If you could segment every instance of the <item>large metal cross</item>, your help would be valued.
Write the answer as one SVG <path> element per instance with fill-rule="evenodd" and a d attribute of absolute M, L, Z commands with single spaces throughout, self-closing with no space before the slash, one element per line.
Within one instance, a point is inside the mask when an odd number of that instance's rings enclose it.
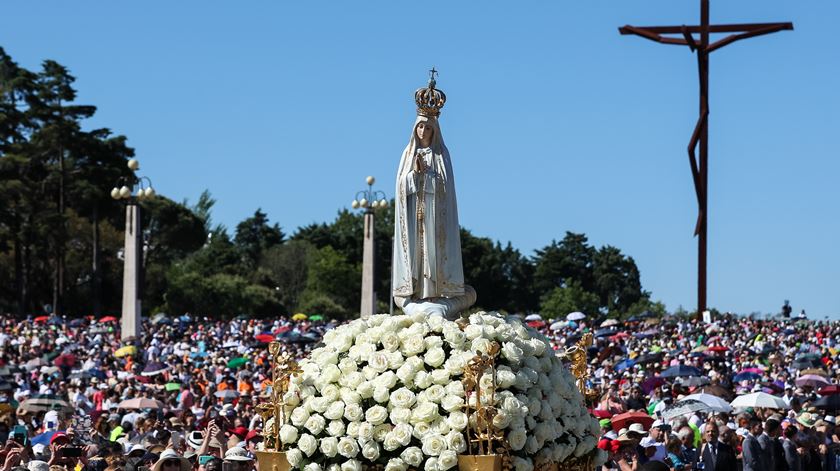
<path fill-rule="evenodd" d="M 709 90 L 709 54 L 714 51 L 739 40 L 786 30 L 793 30 L 793 23 L 777 23 L 709 25 L 709 0 L 700 0 L 701 8 L 700 26 L 659 26 L 639 27 L 627 25 L 618 29 L 622 35 L 635 35 L 664 44 L 688 46 L 692 52 L 696 52 L 699 72 L 700 97 L 699 116 L 689 143 L 688 152 L 699 211 L 694 233 L 698 238 L 698 305 L 697 316 L 701 318 L 707 307 L 707 254 L 708 186 L 708 140 Z M 731 33 L 715 42 L 710 42 L 710 35 L 716 33 Z M 699 143 L 699 163 L 695 153 Z M 694 34 L 699 34 L 699 40 L 695 38 Z"/>

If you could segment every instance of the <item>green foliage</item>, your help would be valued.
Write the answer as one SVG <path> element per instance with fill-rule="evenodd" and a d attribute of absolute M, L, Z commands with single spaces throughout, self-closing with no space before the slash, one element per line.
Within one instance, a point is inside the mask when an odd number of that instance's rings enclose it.
<path fill-rule="evenodd" d="M 267 215 L 258 208 L 252 217 L 247 218 L 237 225 L 234 242 L 242 253 L 246 264 L 251 267 L 255 267 L 258 263 L 264 251 L 280 244 L 284 241 L 285 236 L 276 222 L 274 225 L 269 225 Z"/>
<path fill-rule="evenodd" d="M 571 279 L 567 279 L 562 287 L 557 287 L 543 296 L 541 304 L 541 313 L 544 318 L 559 319 L 565 319 L 566 315 L 572 312 L 579 311 L 587 314 L 592 315 L 598 312 L 600 302 L 598 296 L 593 293 L 586 291 L 582 286 L 580 282 Z"/>
<path fill-rule="evenodd" d="M 476 237 L 468 230 L 461 228 L 461 244 L 465 281 L 479 293 L 477 305 L 489 309 L 497 309 L 512 312 L 530 311 L 537 307 L 531 284 L 533 273 L 533 267 L 525 257 L 509 243 L 503 248 L 499 242 L 493 243 L 492 239 Z"/>
<path fill-rule="evenodd" d="M 278 293 L 279 299 L 283 305 L 296 312 L 305 309 L 299 305 L 300 297 L 307 285 L 309 267 L 309 263 L 316 249 L 308 242 L 301 240 L 293 240 L 284 244 L 273 247 L 264 253 L 260 263 L 260 269 L 266 272 L 268 279 L 269 286 L 273 285 Z"/>
<path fill-rule="evenodd" d="M 327 297 L 344 310 L 342 315 L 333 315 L 334 318 L 341 318 L 351 313 L 358 314 L 360 302 L 361 266 L 350 263 L 345 256 L 330 246 L 326 246 L 312 252 L 308 264 L 309 268 L 305 288 L 301 296 L 301 308 L 305 307 L 320 297 Z M 320 312 L 303 311 L 309 314 L 319 314 Z"/>

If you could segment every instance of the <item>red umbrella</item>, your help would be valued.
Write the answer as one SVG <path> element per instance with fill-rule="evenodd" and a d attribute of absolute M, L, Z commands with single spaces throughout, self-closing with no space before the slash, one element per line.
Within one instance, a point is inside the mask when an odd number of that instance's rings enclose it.
<path fill-rule="evenodd" d="M 40 323 L 44 323 L 48 321 L 49 317 L 50 316 L 41 316 L 34 318 L 34 322 Z"/>
<path fill-rule="evenodd" d="M 530 321 L 526 324 L 530 327 L 535 328 L 540 328 L 544 326 L 545 326 L 545 322 L 541 320 L 536 320 L 532 321 Z"/>
<path fill-rule="evenodd" d="M 612 417 L 612 413 L 606 410 L 598 409 L 593 409 L 591 412 L 593 416 L 600 419 Z"/>
<path fill-rule="evenodd" d="M 115 322 L 118 320 L 116 317 L 112 316 L 105 316 L 99 320 L 100 323 Z"/>
<path fill-rule="evenodd" d="M 77 360 L 75 355 L 69 354 L 62 354 L 57 357 L 54 361 L 54 365 L 60 367 L 71 367 L 75 366 Z"/>
<path fill-rule="evenodd" d="M 725 352 L 729 350 L 728 347 L 717 345 L 718 346 L 713 346 L 709 348 L 708 347 L 708 351 L 717 352 Z"/>
<path fill-rule="evenodd" d="M 634 423 L 640 423 L 647 430 L 654 421 L 652 417 L 643 412 L 627 412 L 613 416 L 611 420 L 613 428 L 616 432 L 623 428 L 625 428 Z"/>
<path fill-rule="evenodd" d="M 274 333 L 277 334 L 286 332 L 291 330 L 291 327 L 289 326 L 282 326 L 274 330 Z"/>
<path fill-rule="evenodd" d="M 817 392 L 819 395 L 823 396 L 827 395 L 840 394 L 840 386 L 835 384 L 831 384 L 820 388 Z"/>
<path fill-rule="evenodd" d="M 274 340 L 275 340 L 275 336 L 268 334 L 260 334 L 255 336 L 256 340 L 262 343 L 269 343 Z"/>

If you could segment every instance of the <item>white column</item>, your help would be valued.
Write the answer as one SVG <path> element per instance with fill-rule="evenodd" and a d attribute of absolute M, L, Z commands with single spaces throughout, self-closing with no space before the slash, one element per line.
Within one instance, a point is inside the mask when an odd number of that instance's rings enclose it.
<path fill-rule="evenodd" d="M 124 260 L 124 268 L 121 323 L 121 338 L 138 337 L 141 333 L 141 298 L 140 293 L 142 253 L 142 245 L 140 221 L 140 209 L 136 204 L 130 203 L 126 205 L 126 218 Z"/>
<path fill-rule="evenodd" d="M 375 257 L 374 234 L 374 215 L 373 211 L 366 211 L 364 217 L 363 267 L 362 278 L 361 307 L 360 313 L 362 318 L 366 318 L 376 313 L 376 295 L 374 285 L 374 265 Z"/>

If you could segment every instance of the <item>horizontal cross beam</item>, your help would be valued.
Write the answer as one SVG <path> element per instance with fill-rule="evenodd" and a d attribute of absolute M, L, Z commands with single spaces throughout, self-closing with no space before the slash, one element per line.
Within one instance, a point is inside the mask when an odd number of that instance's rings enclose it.
<path fill-rule="evenodd" d="M 793 30 L 793 24 L 789 22 L 783 23 L 763 23 L 741 24 L 713 25 L 709 25 L 709 33 L 752 32 L 750 31 L 760 30 L 771 27 L 779 27 L 775 31 L 788 30 Z M 689 33 L 702 33 L 702 26 L 652 26 L 636 27 L 627 25 L 618 29 L 622 35 L 637 34 L 636 30 L 644 30 L 656 34 L 682 34 L 685 30 Z"/>

